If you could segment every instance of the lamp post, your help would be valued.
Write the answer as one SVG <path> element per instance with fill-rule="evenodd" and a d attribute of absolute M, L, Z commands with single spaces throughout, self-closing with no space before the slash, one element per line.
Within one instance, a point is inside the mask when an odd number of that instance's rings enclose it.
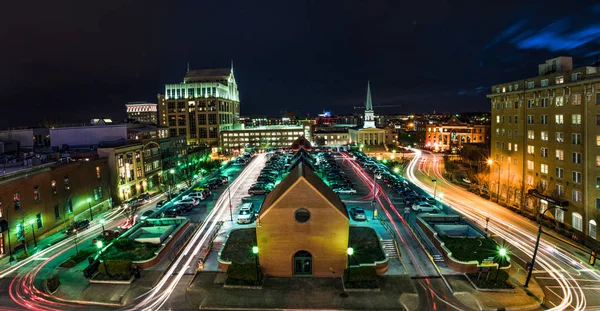
<path fill-rule="evenodd" d="M 500 269 L 501 266 L 503 262 L 504 257 L 507 255 L 507 251 L 506 248 L 501 248 L 500 247 L 499 252 L 500 261 L 498 265 L 496 277 L 494 282 L 497 282 Z"/>
<path fill-rule="evenodd" d="M 32 219 L 29 221 L 32 229 L 32 231 L 34 242 L 34 247 L 38 248 L 37 247 L 37 242 L 35 234 L 34 227 L 35 220 L 33 219 Z"/>
<path fill-rule="evenodd" d="M 437 183 L 437 179 L 434 179 L 430 180 L 434 183 L 433 196 L 434 201 L 436 198 Z"/>
<path fill-rule="evenodd" d="M 174 183 L 174 175 L 175 171 L 174 169 L 170 169 L 169 172 L 171 176 L 169 184 L 169 190 L 168 197 L 169 201 L 171 199 L 172 191 L 172 186 Z"/>
<path fill-rule="evenodd" d="M 78 232 L 77 228 L 72 229 L 75 231 L 75 237 L 74 241 L 76 250 L 76 254 L 78 255 Z"/>
<path fill-rule="evenodd" d="M 376 175 L 375 171 L 373 174 L 373 198 L 371 203 L 372 207 L 373 220 L 375 220 L 375 208 L 377 192 Z"/>
<path fill-rule="evenodd" d="M 88 198 L 87 200 L 90 216 L 90 221 L 93 221 L 93 215 L 91 205 L 91 198 Z"/>
<path fill-rule="evenodd" d="M 353 248 L 349 247 L 347 250 L 347 254 L 349 258 L 348 263 L 348 283 L 350 280 L 350 274 L 351 270 L 350 265 L 350 261 L 352 257 L 354 251 Z"/>
<path fill-rule="evenodd" d="M 230 217 L 230 221 L 232 221 L 233 223 L 232 210 L 232 205 L 231 194 L 230 190 L 231 186 L 230 183 L 227 188 L 228 192 L 229 205 Z"/>
<path fill-rule="evenodd" d="M 500 191 L 500 182 L 501 168 L 501 164 L 496 161 L 492 160 L 493 159 L 488 159 L 487 162 L 490 167 L 494 164 L 497 164 L 498 166 L 498 173 L 497 192 L 497 198 L 496 203 L 500 202 L 499 201 Z"/>
<path fill-rule="evenodd" d="M 8 224 L 7 229 L 8 242 L 9 252 L 9 264 L 16 259 L 13 256 L 11 244 L 10 235 L 10 223 L 7 223 Z M 6 215 L 5 215 L 7 222 L 8 222 L 8 214 L 9 208 L 6 208 Z M 0 208 L 2 208 L 2 204 L 0 201 Z M 5 211 L 3 210 L 2 210 L 3 212 Z"/>
<path fill-rule="evenodd" d="M 541 220 L 540 218 L 539 223 L 538 232 L 533 254 L 531 264 L 529 268 L 528 274 L 524 285 L 527 289 L 534 267 L 536 258 L 540 240 L 542 232 L 542 225 Z M 562 207 L 556 206 L 549 208 L 540 213 L 541 217 L 545 213 L 553 209 L 558 208 L 564 211 L 566 209 Z"/>
<path fill-rule="evenodd" d="M 106 220 L 102 219 L 100 221 L 102 228 L 102 234 L 104 234 L 105 229 L 104 225 L 105 221 Z"/>
<path fill-rule="evenodd" d="M 256 278 L 257 284 L 259 281 L 259 273 L 258 256 L 259 250 L 258 246 L 253 246 L 252 249 L 252 251 L 255 257 L 255 262 L 256 274 Z"/>
<path fill-rule="evenodd" d="M 99 249 L 99 253 L 100 257 L 101 258 L 103 263 L 104 263 L 104 267 L 107 275 L 109 277 L 111 276 L 108 269 L 108 266 L 104 258 L 104 255 L 102 250 L 103 248 L 103 242 L 100 240 L 99 239 L 96 243 L 97 248 Z"/>

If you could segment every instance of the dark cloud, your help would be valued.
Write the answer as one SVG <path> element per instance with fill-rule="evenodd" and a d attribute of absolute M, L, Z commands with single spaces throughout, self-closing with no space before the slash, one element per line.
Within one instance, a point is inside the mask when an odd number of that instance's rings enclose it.
<path fill-rule="evenodd" d="M 600 6 L 580 7 L 587 13 L 571 10 L 565 13 L 563 1 L 509 1 L 500 6 L 489 1 L 453 2 L 442 0 L 426 1 L 281 1 L 277 0 L 185 1 L 35 1 L 7 2 L 3 8 L 5 15 L 0 21 L 0 35 L 3 45 L 0 55 L 0 126 L 33 125 L 42 120 L 83 121 L 96 116 L 124 117 L 124 102 L 141 100 L 155 101 L 165 84 L 181 82 L 188 62 L 192 68 L 227 67 L 234 60 L 236 77 L 240 88 L 243 114 L 279 115 L 283 111 L 295 111 L 300 115 L 328 110 L 338 113 L 348 113 L 363 104 L 367 79 L 372 81 L 374 105 L 396 105 L 402 107 L 379 109 L 385 113 L 484 110 L 489 109 L 489 102 L 485 97 L 489 86 L 500 81 L 509 81 L 536 74 L 537 63 L 560 54 L 570 54 L 583 62 L 596 55 L 599 30 L 595 15 Z"/>

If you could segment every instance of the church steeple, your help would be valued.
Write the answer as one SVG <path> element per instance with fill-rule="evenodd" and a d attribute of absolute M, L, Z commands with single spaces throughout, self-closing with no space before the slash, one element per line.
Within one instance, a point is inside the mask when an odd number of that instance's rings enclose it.
<path fill-rule="evenodd" d="M 371 94 L 370 85 L 370 81 L 368 81 L 367 90 L 367 95 L 365 103 L 365 109 L 364 124 L 363 128 L 375 128 L 374 112 L 373 109 Z"/>

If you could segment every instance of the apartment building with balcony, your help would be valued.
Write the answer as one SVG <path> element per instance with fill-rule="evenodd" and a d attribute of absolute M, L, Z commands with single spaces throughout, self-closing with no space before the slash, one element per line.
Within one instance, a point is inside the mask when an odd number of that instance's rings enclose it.
<path fill-rule="evenodd" d="M 597 224 L 600 219 L 600 68 L 593 66 L 573 68 L 572 57 L 556 57 L 538 66 L 538 76 L 494 85 L 488 97 L 491 101 L 492 113 L 491 154 L 493 162 L 491 172 L 491 192 L 497 192 L 497 180 L 500 179 L 500 199 L 511 205 L 520 206 L 535 211 L 560 206 L 567 210 L 552 208 L 552 215 L 562 228 L 570 228 L 591 239 L 597 239 Z"/>

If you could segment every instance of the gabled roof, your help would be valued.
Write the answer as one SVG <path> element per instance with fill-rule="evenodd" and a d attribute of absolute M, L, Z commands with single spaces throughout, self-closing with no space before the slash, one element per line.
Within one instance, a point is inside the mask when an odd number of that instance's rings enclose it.
<path fill-rule="evenodd" d="M 293 170 L 299 163 L 303 163 L 308 166 L 311 170 L 315 171 L 314 163 L 315 165 L 315 160 L 307 151 L 302 148 L 301 147 L 294 155 L 290 161 L 290 165 L 287 170 L 288 172 Z"/>
<path fill-rule="evenodd" d="M 266 214 L 272 206 L 288 193 L 289 190 L 293 189 L 296 184 L 304 182 L 321 194 L 326 201 L 341 214 L 348 219 L 348 215 L 346 207 L 337 194 L 322 181 L 309 167 L 302 162 L 294 168 L 277 186 L 274 190 L 267 195 L 260 210 L 260 216 Z"/>
<path fill-rule="evenodd" d="M 312 149 L 311 143 L 303 136 L 300 137 L 294 141 L 291 147 L 292 150 L 307 149 L 309 150 Z"/>

